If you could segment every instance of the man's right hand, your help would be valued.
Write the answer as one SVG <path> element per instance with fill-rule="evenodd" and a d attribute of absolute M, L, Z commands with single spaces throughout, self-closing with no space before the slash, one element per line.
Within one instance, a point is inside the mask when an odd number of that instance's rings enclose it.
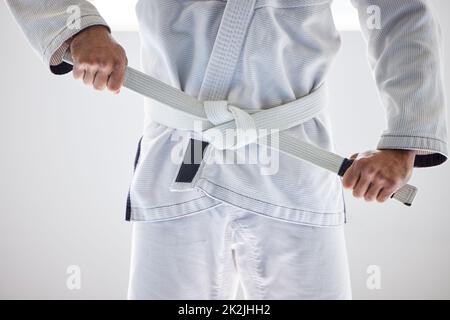
<path fill-rule="evenodd" d="M 85 29 L 76 35 L 72 40 L 70 46 L 73 62 L 73 75 L 75 79 L 82 79 L 86 85 L 91 86 L 98 90 L 103 90 L 107 88 L 114 93 L 119 93 L 124 81 L 126 67 L 128 63 L 125 51 L 112 37 L 106 27 L 102 26 L 93 26 Z"/>

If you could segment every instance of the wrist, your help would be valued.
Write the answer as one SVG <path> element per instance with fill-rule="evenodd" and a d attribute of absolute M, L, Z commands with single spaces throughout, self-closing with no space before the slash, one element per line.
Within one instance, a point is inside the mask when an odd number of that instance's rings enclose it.
<path fill-rule="evenodd" d="M 411 167 L 415 165 L 414 164 L 417 152 L 416 150 L 395 149 L 384 149 L 379 151 L 384 152 L 392 158 L 392 157 L 405 163 L 408 163 Z"/>
<path fill-rule="evenodd" d="M 103 25 L 94 25 L 85 28 L 81 30 L 71 38 L 73 40 L 81 36 L 90 36 L 94 35 L 99 36 L 109 36 L 110 32 L 109 28 Z"/>
<path fill-rule="evenodd" d="M 75 47 L 79 47 L 80 44 L 88 43 L 92 44 L 93 43 L 101 43 L 108 40 L 112 38 L 111 37 L 110 31 L 108 27 L 101 25 L 94 25 L 83 29 L 71 38 L 69 44 L 70 49 L 73 53 Z"/>
<path fill-rule="evenodd" d="M 110 34 L 110 30 L 107 26 L 103 25 L 94 25 L 87 27 L 80 31 L 78 34 L 80 34 L 84 32 L 97 32 L 101 33 Z"/>

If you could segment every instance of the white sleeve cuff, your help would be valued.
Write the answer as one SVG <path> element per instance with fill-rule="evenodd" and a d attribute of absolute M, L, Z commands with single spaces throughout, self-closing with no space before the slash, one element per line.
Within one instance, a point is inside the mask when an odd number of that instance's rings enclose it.
<path fill-rule="evenodd" d="M 446 161 L 448 157 L 448 142 L 434 138 L 416 136 L 398 135 L 383 135 L 377 147 L 379 150 L 386 149 L 414 150 L 418 151 L 415 162 L 415 167 L 428 167 L 440 165 Z"/>
<path fill-rule="evenodd" d="M 71 38 L 78 33 L 83 30 L 91 26 L 98 25 L 102 25 L 106 27 L 110 30 L 107 24 L 104 20 L 100 15 L 86 15 L 79 18 L 79 22 L 80 28 L 72 28 L 66 27 L 51 41 L 49 46 L 45 50 L 43 54 L 44 62 L 49 65 L 52 72 L 56 74 L 64 74 L 69 72 L 72 70 L 72 66 L 62 61 L 63 56 L 69 47 Z"/>

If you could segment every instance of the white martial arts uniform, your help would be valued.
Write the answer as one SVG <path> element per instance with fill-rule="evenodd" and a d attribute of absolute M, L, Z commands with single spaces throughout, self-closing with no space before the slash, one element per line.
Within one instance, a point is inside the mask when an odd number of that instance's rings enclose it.
<path fill-rule="evenodd" d="M 168 221 L 134 223 L 133 230 L 132 260 L 130 274 L 129 299 L 231 299 L 236 296 L 238 282 L 242 284 L 244 295 L 248 299 L 351 299 L 351 294 L 343 227 L 321 228 L 286 222 L 261 216 L 223 203 L 216 208 L 192 216 Z"/>
<path fill-rule="evenodd" d="M 340 45 L 340 39 L 334 25 L 330 8 L 331 0 L 140 0 L 136 8 L 142 40 L 142 66 L 145 72 L 201 100 L 224 100 L 243 109 L 258 110 L 280 105 L 306 95 L 323 85 L 330 65 Z M 344 220 L 345 208 L 340 179 L 334 174 L 305 162 L 301 162 L 280 154 L 278 173 L 271 175 L 261 175 L 259 165 L 203 163 L 192 185 L 182 191 L 173 192 L 173 185 L 181 160 L 173 161 L 174 150 L 182 150 L 185 143 L 178 138 L 189 134 L 152 121 L 152 112 L 161 107 L 156 101 L 146 100 L 145 126 L 128 201 L 127 220 L 157 222 L 154 228 L 166 225 L 159 222 L 183 217 L 177 225 L 193 223 L 206 214 L 194 218 L 193 214 L 212 213 L 224 203 L 248 212 L 284 221 L 287 229 L 296 224 L 323 227 L 340 227 Z M 420 151 L 415 166 L 434 166 L 446 161 L 448 152 L 445 102 L 441 74 L 439 29 L 425 0 L 352 0 L 360 16 L 362 29 L 367 40 L 370 58 L 387 116 L 387 127 L 378 144 L 379 149 L 414 149 Z M 82 0 L 49 0 L 37 2 L 28 0 L 8 0 L 10 7 L 33 45 L 56 74 L 70 71 L 70 66 L 60 62 L 72 36 L 78 32 L 65 26 L 70 15 L 66 7 L 75 4 L 79 5 L 81 16 L 78 21 L 82 28 L 105 23 L 92 5 Z M 332 151 L 333 145 L 328 114 L 325 110 L 306 123 L 287 130 L 291 135 Z M 140 262 L 145 254 L 136 252 L 143 242 L 165 241 L 158 238 L 156 231 L 154 238 L 150 232 L 141 241 L 135 238 L 134 257 Z M 316 282 L 320 289 L 310 291 L 346 292 L 346 288 L 331 290 L 336 283 L 347 283 L 323 278 L 325 282 Z M 366 22 L 371 18 L 369 6 L 377 6 L 381 14 L 381 28 L 374 28 Z M 336 243 L 342 243 L 333 229 L 325 228 L 316 233 L 322 237 L 336 236 Z M 163 255 L 170 251 L 170 241 L 166 250 L 154 250 L 148 259 L 163 260 L 172 258 L 156 256 L 157 252 Z M 136 269 L 158 274 L 162 269 L 150 264 Z M 319 255 L 314 257 L 333 266 L 335 256 L 321 259 Z M 213 157 L 216 150 L 208 146 L 205 158 Z M 146 225 L 136 227 L 136 235 L 143 235 Z M 217 244 L 210 241 L 205 249 L 212 250 Z M 186 238 L 194 237 L 190 228 L 186 228 Z M 249 147 L 235 151 L 239 158 Z M 267 219 L 260 223 L 274 224 L 273 220 Z M 349 296 L 338 293 L 332 297 Z M 142 287 L 130 291 L 142 292 Z M 349 95 L 352 87 L 349 77 Z M 189 298 L 190 290 L 183 297 Z M 143 278 L 152 278 L 142 273 Z M 316 297 L 327 295 L 323 292 Z M 188 256 L 196 253 L 186 252 Z"/>

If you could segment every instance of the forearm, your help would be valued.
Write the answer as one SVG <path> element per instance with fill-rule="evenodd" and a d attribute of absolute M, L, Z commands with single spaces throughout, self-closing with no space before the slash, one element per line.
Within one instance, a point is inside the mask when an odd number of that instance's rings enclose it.
<path fill-rule="evenodd" d="M 416 165 L 420 167 L 438 165 L 445 161 L 448 157 L 446 110 L 442 76 L 442 66 L 440 32 L 439 26 L 426 0 L 352 0 L 359 12 L 363 33 L 368 45 L 369 58 L 380 93 L 382 104 L 386 111 L 387 126 L 380 139 L 377 149 L 410 150 L 417 150 Z M 367 10 L 368 6 L 377 6 L 380 10 L 381 18 L 380 28 L 369 28 L 367 24 Z"/>

